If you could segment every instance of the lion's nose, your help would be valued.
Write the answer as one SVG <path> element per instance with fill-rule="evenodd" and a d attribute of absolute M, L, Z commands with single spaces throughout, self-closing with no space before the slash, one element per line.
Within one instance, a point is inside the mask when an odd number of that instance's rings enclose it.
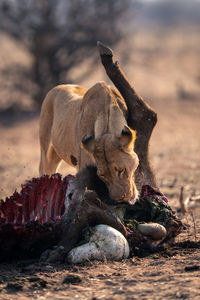
<path fill-rule="evenodd" d="M 131 203 L 129 204 L 134 204 L 138 198 L 139 197 L 139 193 L 136 187 L 137 186 L 133 186 L 133 189 L 129 192 L 125 194 L 123 201 L 126 202 Z"/>

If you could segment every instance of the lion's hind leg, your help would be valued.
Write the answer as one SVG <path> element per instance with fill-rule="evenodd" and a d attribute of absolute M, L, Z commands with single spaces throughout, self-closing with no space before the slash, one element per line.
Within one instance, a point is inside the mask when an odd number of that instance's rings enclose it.
<path fill-rule="evenodd" d="M 41 146 L 41 157 L 40 161 L 39 170 L 40 175 L 47 174 L 52 174 L 56 173 L 58 167 L 61 161 L 61 159 L 57 154 L 53 147 L 53 145 L 51 145 L 47 148 L 49 149 L 43 149 Z"/>
<path fill-rule="evenodd" d="M 59 164 L 61 161 L 61 159 L 56 152 L 52 144 L 51 134 L 53 123 L 53 111 L 52 107 L 48 101 L 47 102 L 48 98 L 44 101 L 43 105 L 40 118 L 40 131 L 39 129 L 40 143 L 41 155 L 40 159 L 39 172 L 40 176 L 44 174 L 52 174 L 56 173 L 57 168 Z"/>

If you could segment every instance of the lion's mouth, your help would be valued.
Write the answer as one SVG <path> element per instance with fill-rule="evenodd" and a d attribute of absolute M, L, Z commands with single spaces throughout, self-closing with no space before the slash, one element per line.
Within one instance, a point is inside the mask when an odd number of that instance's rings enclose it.
<path fill-rule="evenodd" d="M 121 203 L 125 202 L 126 203 L 131 204 L 129 205 L 134 205 L 136 203 L 137 199 L 137 197 L 134 197 L 128 200 L 124 199 L 125 198 L 117 199 L 112 199 L 115 201 Z"/>
<path fill-rule="evenodd" d="M 133 198 L 128 201 L 128 202 L 130 205 L 134 205 L 136 202 L 137 198 Z"/>
<path fill-rule="evenodd" d="M 137 189 L 135 189 L 135 192 L 130 199 L 129 201 L 128 199 L 128 203 L 131 205 L 134 205 L 138 199 L 139 197 L 139 193 Z"/>

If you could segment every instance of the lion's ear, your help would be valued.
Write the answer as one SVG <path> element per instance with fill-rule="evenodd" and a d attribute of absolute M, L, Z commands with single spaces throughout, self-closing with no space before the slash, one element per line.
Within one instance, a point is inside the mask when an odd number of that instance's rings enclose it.
<path fill-rule="evenodd" d="M 82 139 L 82 144 L 83 148 L 87 150 L 88 152 L 92 153 L 94 151 L 95 141 L 93 136 L 90 136 L 86 134 Z"/>
<path fill-rule="evenodd" d="M 125 149 L 128 150 L 132 150 L 134 146 L 134 144 L 136 137 L 136 131 L 135 131 L 131 129 L 126 125 L 125 125 L 121 133 L 120 138 L 120 145 L 125 151 Z"/>

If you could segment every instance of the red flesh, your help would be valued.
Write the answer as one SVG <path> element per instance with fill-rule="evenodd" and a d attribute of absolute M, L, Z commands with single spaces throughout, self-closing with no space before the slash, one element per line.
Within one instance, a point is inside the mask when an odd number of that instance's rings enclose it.
<path fill-rule="evenodd" d="M 31 221 L 38 221 L 42 224 L 50 222 L 54 222 L 60 219 L 64 212 L 64 207 L 65 195 L 67 188 L 69 179 L 74 178 L 68 176 L 63 179 L 61 178 L 60 174 L 55 174 L 50 177 L 47 175 L 42 176 L 38 178 L 34 178 L 23 185 L 20 193 L 15 191 L 13 195 L 5 200 L 6 201 L 1 200 L 0 205 L 0 229 L 3 225 L 10 224 L 15 228 L 23 227 L 26 224 Z"/>

